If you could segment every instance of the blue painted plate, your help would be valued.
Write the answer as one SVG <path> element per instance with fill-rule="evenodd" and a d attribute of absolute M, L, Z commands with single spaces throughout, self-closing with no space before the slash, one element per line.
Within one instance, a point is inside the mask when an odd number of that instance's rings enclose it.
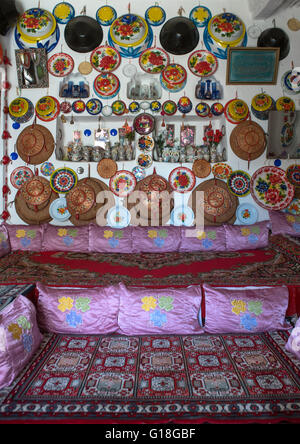
<path fill-rule="evenodd" d="M 195 216 L 193 211 L 189 206 L 183 205 L 179 205 L 181 206 L 176 207 L 172 210 L 170 220 L 171 218 L 171 224 L 175 226 L 184 226 L 189 227 L 193 225 L 194 223 Z"/>
<path fill-rule="evenodd" d="M 256 208 L 253 204 L 249 203 L 245 203 L 240 205 L 239 205 L 236 211 L 236 215 L 239 222 L 243 225 L 251 225 L 256 223 L 258 219 L 258 212 Z"/>

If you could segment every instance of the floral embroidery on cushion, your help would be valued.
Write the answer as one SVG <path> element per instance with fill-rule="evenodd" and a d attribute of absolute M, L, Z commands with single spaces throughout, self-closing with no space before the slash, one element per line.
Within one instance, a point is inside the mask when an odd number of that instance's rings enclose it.
<path fill-rule="evenodd" d="M 148 236 L 151 240 L 152 238 L 155 245 L 156 246 L 160 248 L 164 246 L 165 242 L 165 240 L 168 236 L 168 231 L 164 229 L 160 229 L 162 230 L 148 230 Z"/>
<path fill-rule="evenodd" d="M 143 302 L 142 309 L 146 311 L 150 311 L 151 309 L 155 309 L 156 307 L 157 301 L 154 297 L 150 296 L 152 297 L 143 297 L 141 301 Z"/>
<path fill-rule="evenodd" d="M 173 308 L 173 303 L 174 299 L 172 297 L 168 296 L 162 296 L 159 300 L 159 306 L 160 308 L 165 310 L 166 311 L 171 311 Z"/>
<path fill-rule="evenodd" d="M 249 242 L 249 243 L 254 244 L 258 242 L 259 241 L 260 227 L 258 226 L 253 226 L 250 228 L 241 228 L 241 232 L 242 236 L 247 237 Z"/>
<path fill-rule="evenodd" d="M 286 214 L 286 219 L 289 224 L 291 224 L 293 229 L 298 233 L 300 233 L 300 216 L 297 216 L 289 214 L 287 216 Z"/>
<path fill-rule="evenodd" d="M 71 246 L 74 242 L 74 238 L 76 238 L 78 234 L 78 230 L 76 229 L 70 229 L 60 228 L 57 233 L 59 237 L 61 237 L 63 241 L 63 243 L 67 246 Z"/>
<path fill-rule="evenodd" d="M 158 327 L 162 327 L 167 321 L 167 313 L 174 309 L 173 303 L 175 299 L 169 296 L 161 296 L 158 300 L 151 296 L 149 297 L 145 297 L 141 299 L 142 305 L 142 309 L 148 312 L 150 312 L 149 317 L 150 321 L 154 326 Z"/>
<path fill-rule="evenodd" d="M 153 324 L 153 325 L 157 327 L 161 327 L 167 322 L 167 318 L 166 314 L 162 312 L 158 309 L 155 309 L 150 315 L 150 320 Z"/>
<path fill-rule="evenodd" d="M 0 232 L 0 244 L 1 248 L 5 248 L 6 249 L 9 247 L 8 240 L 4 233 L 2 232 Z"/>
<path fill-rule="evenodd" d="M 110 230 L 105 230 L 103 236 L 107 239 L 109 244 L 112 248 L 116 248 L 119 244 L 121 238 L 122 239 L 123 237 L 123 230 L 116 231 L 114 232 Z"/>
<path fill-rule="evenodd" d="M 198 238 L 201 242 L 203 248 L 208 249 L 212 248 L 213 246 L 213 241 L 216 240 L 217 234 L 216 235 L 216 231 L 213 230 L 211 231 L 206 231 L 208 232 L 202 231 L 197 231 L 197 240 Z"/>
<path fill-rule="evenodd" d="M 254 300 L 246 302 L 242 300 L 232 300 L 231 302 L 232 308 L 232 312 L 238 316 L 241 315 L 240 320 L 240 325 L 245 329 L 249 331 L 254 331 L 258 324 L 257 317 L 263 313 L 263 304 L 261 300 Z"/>
<path fill-rule="evenodd" d="M 17 230 L 16 231 L 16 237 L 19 239 L 22 246 L 23 247 L 28 247 L 31 243 L 32 240 L 35 239 L 36 235 L 36 230 L 31 230 L 19 229 Z"/>
<path fill-rule="evenodd" d="M 58 299 L 59 305 L 57 306 L 60 311 L 67 313 L 65 318 L 66 322 L 70 327 L 75 328 L 82 324 L 84 320 L 82 314 L 88 312 L 90 309 L 90 299 L 86 297 L 78 297 L 74 302 L 74 299 L 70 297 L 63 297 Z"/>
<path fill-rule="evenodd" d="M 32 325 L 28 319 L 24 316 L 20 316 L 20 317 L 16 319 L 16 323 L 13 323 L 8 326 L 8 330 L 12 335 L 14 340 L 22 340 L 23 346 L 25 351 L 29 353 L 31 352 L 33 343 L 33 338 L 31 333 Z"/>

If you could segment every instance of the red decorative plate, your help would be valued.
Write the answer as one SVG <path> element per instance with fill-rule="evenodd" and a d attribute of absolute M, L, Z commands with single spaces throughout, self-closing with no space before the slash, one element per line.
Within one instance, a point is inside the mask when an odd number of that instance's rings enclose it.
<path fill-rule="evenodd" d="M 13 170 L 10 176 L 10 180 L 12 184 L 15 188 L 20 189 L 23 185 L 25 183 L 29 180 L 33 178 L 34 174 L 30 168 L 23 166 L 22 166 Z"/>
<path fill-rule="evenodd" d="M 94 69 L 102 73 L 112 72 L 118 68 L 121 62 L 121 57 L 119 52 L 114 48 L 110 46 L 105 45 L 97 47 L 91 54 L 90 62 Z"/>
<path fill-rule="evenodd" d="M 110 178 L 109 186 L 111 191 L 116 195 L 120 197 L 125 197 L 129 195 L 130 193 L 134 191 L 137 182 L 135 177 L 134 174 L 126 170 L 119 170 L 115 175 Z"/>
<path fill-rule="evenodd" d="M 139 63 L 141 68 L 146 72 L 150 74 L 158 74 L 162 72 L 169 63 L 171 61 L 167 52 L 160 48 L 153 47 L 147 49 L 142 52 L 139 58 Z"/>
<path fill-rule="evenodd" d="M 188 67 L 193 74 L 199 77 L 207 77 L 213 75 L 216 71 L 218 67 L 218 62 L 216 56 L 210 52 L 206 50 L 197 50 L 192 53 L 189 57 L 188 62 Z"/>
<path fill-rule="evenodd" d="M 47 66 L 49 73 L 57 77 L 63 77 L 68 75 L 73 71 L 74 67 L 74 62 L 73 58 L 69 55 L 65 53 L 57 53 L 52 56 L 48 61 Z"/>
<path fill-rule="evenodd" d="M 137 115 L 134 120 L 133 125 L 134 128 L 137 133 L 142 135 L 146 135 L 150 133 L 154 130 L 155 122 L 154 117 L 149 114 L 145 113 L 144 113 Z"/>
<path fill-rule="evenodd" d="M 184 167 L 178 167 L 174 169 L 170 172 L 169 179 L 168 179 L 171 186 L 173 190 L 181 193 L 185 193 L 190 191 L 194 188 L 196 181 L 195 175 L 194 175 L 193 171 L 188 168 Z"/>

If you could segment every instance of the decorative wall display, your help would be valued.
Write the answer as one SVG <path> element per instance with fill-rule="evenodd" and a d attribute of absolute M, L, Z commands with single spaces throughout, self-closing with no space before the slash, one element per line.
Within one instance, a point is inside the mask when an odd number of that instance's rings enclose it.
<path fill-rule="evenodd" d="M 49 73 L 57 77 L 63 77 L 69 75 L 73 71 L 74 67 L 74 61 L 72 57 L 68 54 L 64 53 L 58 53 L 51 56 L 48 61 L 47 66 Z"/>
<path fill-rule="evenodd" d="M 46 88 L 49 86 L 49 82 L 47 64 L 47 55 L 46 50 L 42 48 L 34 49 L 29 49 L 15 50 L 16 64 L 17 68 L 18 84 L 19 88 L 23 89 L 28 88 Z"/>
<path fill-rule="evenodd" d="M 248 47 L 246 48 L 229 48 L 227 62 L 226 83 L 229 85 L 254 84 L 276 84 L 277 80 L 279 59 L 279 48 L 260 48 Z"/>

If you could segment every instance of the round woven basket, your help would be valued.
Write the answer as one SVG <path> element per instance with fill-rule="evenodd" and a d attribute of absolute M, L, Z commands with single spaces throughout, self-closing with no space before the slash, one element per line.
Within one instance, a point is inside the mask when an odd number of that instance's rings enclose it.
<path fill-rule="evenodd" d="M 114 160 L 107 158 L 100 160 L 97 166 L 97 171 L 100 177 L 107 179 L 113 177 L 116 173 L 118 169 L 117 163 Z"/>
<path fill-rule="evenodd" d="M 235 216 L 238 203 L 238 198 L 230 193 L 226 183 L 218 179 L 210 179 L 197 186 L 193 191 L 189 199 L 188 204 L 196 215 L 197 209 L 197 192 L 200 191 L 204 192 L 204 206 L 203 210 L 204 214 L 204 221 L 206 225 L 220 225 L 226 222 L 231 224 L 235 222 L 236 216 Z"/>
<path fill-rule="evenodd" d="M 18 137 L 16 144 L 17 150 L 19 155 L 22 160 L 28 164 L 35 165 L 41 164 L 49 159 L 54 151 L 55 143 L 52 133 L 48 129 L 41 125 L 35 124 L 27 127 L 22 131 Z"/>
<path fill-rule="evenodd" d="M 203 178 L 208 177 L 211 171 L 211 166 L 209 162 L 203 159 L 196 159 L 193 164 L 192 169 L 196 177 L 201 178 Z"/>
<path fill-rule="evenodd" d="M 233 151 L 240 159 L 248 161 L 254 160 L 262 155 L 266 147 L 266 139 L 264 131 L 261 126 L 256 123 L 252 121 L 246 121 L 239 124 L 235 127 L 231 133 L 230 138 L 230 144 Z"/>
<path fill-rule="evenodd" d="M 20 192 L 26 203 L 29 208 L 35 211 L 41 210 L 46 207 L 49 201 L 51 194 L 51 189 L 50 184 L 48 180 L 40 176 L 35 176 L 28 181 L 23 184 L 24 185 L 20 188 Z"/>
<path fill-rule="evenodd" d="M 37 225 L 49 222 L 53 219 L 52 218 L 49 213 L 49 208 L 52 202 L 59 197 L 58 194 L 52 191 L 50 198 L 47 204 L 43 209 L 36 211 L 29 208 L 27 204 L 19 190 L 15 197 L 15 209 L 18 215 L 22 220 L 28 224 L 37 224 Z"/>

